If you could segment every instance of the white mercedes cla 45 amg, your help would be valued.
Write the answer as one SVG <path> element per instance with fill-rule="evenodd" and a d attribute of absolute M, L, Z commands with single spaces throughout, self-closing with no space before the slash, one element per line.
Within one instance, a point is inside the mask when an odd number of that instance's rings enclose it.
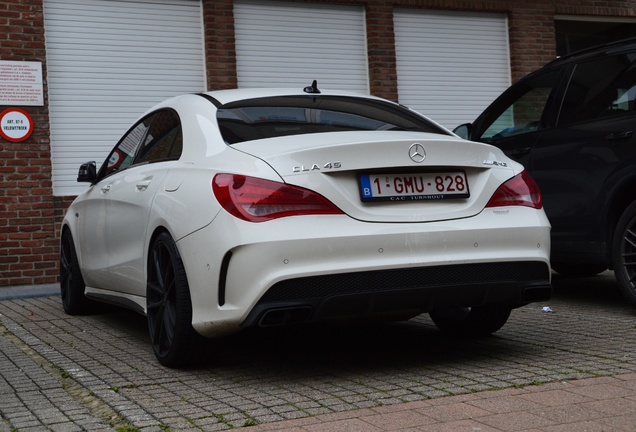
<path fill-rule="evenodd" d="M 198 336 L 215 337 L 251 327 L 362 319 L 404 320 L 427 312 L 442 331 L 461 336 L 484 336 L 501 329 L 515 307 L 550 298 L 549 225 L 536 184 L 519 165 L 490 145 L 466 141 L 412 110 L 384 99 L 342 92 L 320 91 L 315 84 L 302 90 L 271 89 L 228 90 L 177 96 L 156 106 L 140 118 L 119 141 L 98 170 L 94 161 L 81 166 L 77 180 L 91 184 L 69 207 L 61 228 L 61 290 L 63 306 L 67 314 L 87 314 L 98 301 L 127 307 L 146 315 L 152 347 L 158 360 L 168 367 L 184 366 L 194 357 Z"/>

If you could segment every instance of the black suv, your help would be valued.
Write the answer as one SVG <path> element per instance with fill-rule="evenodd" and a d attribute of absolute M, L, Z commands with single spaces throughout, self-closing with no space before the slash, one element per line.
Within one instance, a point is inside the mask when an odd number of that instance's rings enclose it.
<path fill-rule="evenodd" d="M 630 302 L 636 306 L 636 38 L 597 47 L 559 58 L 514 84 L 490 105 L 473 123 L 460 126 L 454 131 L 462 137 L 495 145 L 526 167 L 538 184 L 543 194 L 545 210 L 552 225 L 552 248 L 551 261 L 553 269 L 560 273 L 580 276 L 597 274 L 609 268 L 614 270 L 620 288 Z"/>

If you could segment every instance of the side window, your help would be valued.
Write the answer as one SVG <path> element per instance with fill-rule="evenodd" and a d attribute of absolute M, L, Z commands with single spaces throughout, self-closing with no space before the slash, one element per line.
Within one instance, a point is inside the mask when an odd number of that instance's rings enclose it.
<path fill-rule="evenodd" d="M 182 131 L 180 121 L 178 115 L 173 110 L 163 110 L 155 114 L 153 121 L 149 129 L 143 144 L 135 161 L 135 164 L 146 162 L 157 162 L 177 159 L 181 156 L 182 146 Z"/>
<path fill-rule="evenodd" d="M 636 54 L 622 54 L 578 64 L 575 69 L 567 90 L 559 118 L 558 125 L 564 125 L 601 119 L 636 111 Z"/>
<path fill-rule="evenodd" d="M 128 131 L 111 152 L 104 165 L 100 170 L 100 178 L 105 177 L 115 172 L 124 170 L 132 164 L 136 153 L 141 141 L 146 135 L 146 133 L 152 121 L 153 117 L 152 115 L 142 120 L 138 124 Z"/>
<path fill-rule="evenodd" d="M 510 92 L 503 97 L 497 109 L 491 113 L 484 123 L 485 131 L 477 139 L 488 142 L 495 141 L 499 139 L 535 131 L 544 126 L 541 121 L 549 98 L 558 81 L 561 71 L 553 71 L 525 81 L 513 86 Z"/>

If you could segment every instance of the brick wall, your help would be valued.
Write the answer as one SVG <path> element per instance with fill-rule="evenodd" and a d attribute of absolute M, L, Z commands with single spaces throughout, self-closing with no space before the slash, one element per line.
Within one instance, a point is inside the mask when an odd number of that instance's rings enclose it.
<path fill-rule="evenodd" d="M 205 47 L 208 89 L 225 89 L 236 88 L 237 82 L 235 40 L 234 33 L 233 0 L 219 0 L 209 1 L 203 0 L 204 25 L 206 29 L 205 36 Z"/>
<path fill-rule="evenodd" d="M 34 124 L 34 133 L 24 142 L 12 143 L 0 138 L 0 285 L 13 285 L 50 283 L 56 281 L 58 249 L 55 231 L 55 222 L 52 191 L 48 113 L 47 107 L 22 107 L 32 117 Z M 43 77 L 46 77 L 46 66 L 42 0 L 0 1 L 0 60 L 39 61 L 43 63 Z M 0 105 L 0 112 L 8 107 Z"/>
<path fill-rule="evenodd" d="M 22 107 L 32 116 L 35 126 L 34 134 L 25 142 L 10 143 L 0 138 L 0 286 L 51 283 L 57 281 L 59 223 L 72 198 L 52 196 L 48 109 L 46 103 L 46 63 L 44 39 L 42 0 L 0 0 L 0 60 L 42 61 L 45 96 L 45 107 Z M 397 78 L 392 14 L 395 7 L 463 11 L 504 13 L 508 16 L 512 80 L 516 80 L 555 58 L 554 14 L 567 15 L 618 17 L 636 17 L 636 1 L 548 0 L 521 1 L 485 0 L 312 0 L 319 3 L 361 5 L 365 7 L 370 85 L 371 93 L 397 101 Z M 203 0 L 205 35 L 205 50 L 209 90 L 236 87 L 236 59 L 232 0 Z M 0 105 L 0 112 L 8 107 Z"/>

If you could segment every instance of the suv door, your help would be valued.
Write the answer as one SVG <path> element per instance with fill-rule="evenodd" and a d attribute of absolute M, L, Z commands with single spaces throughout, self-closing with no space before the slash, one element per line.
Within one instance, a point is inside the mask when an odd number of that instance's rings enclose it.
<path fill-rule="evenodd" d="M 636 126 L 636 56 L 630 53 L 604 56 L 576 64 L 573 70 L 566 89 L 556 127 L 545 130 L 536 144 L 530 166 L 530 172 L 541 188 L 546 212 L 552 225 L 552 263 L 557 270 L 564 265 L 589 263 L 609 266 L 607 245 L 609 232 L 606 216 L 613 194 L 627 178 L 635 176 L 636 138 L 634 134 Z M 624 174 L 614 175 L 623 170 Z"/>
<path fill-rule="evenodd" d="M 553 111 L 555 96 L 562 74 L 560 70 L 553 70 L 522 81 L 510 88 L 492 104 L 476 122 L 472 128 L 471 139 L 492 144 L 502 149 L 507 155 L 521 163 L 528 169 L 532 150 L 544 131 L 553 124 L 553 119 L 550 115 Z"/>

